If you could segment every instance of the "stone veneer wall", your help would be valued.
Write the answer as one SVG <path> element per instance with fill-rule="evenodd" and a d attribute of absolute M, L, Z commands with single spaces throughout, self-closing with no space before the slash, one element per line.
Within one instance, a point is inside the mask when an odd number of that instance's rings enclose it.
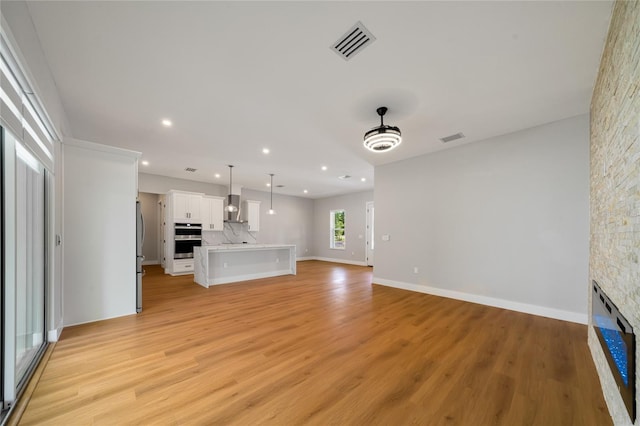
<path fill-rule="evenodd" d="M 640 110 L 640 0 L 619 1 L 614 4 L 609 31 L 591 103 L 590 217 L 591 225 L 590 254 L 590 277 L 598 283 L 634 328 L 636 336 L 640 335 Z M 616 425 L 632 425 L 594 331 L 590 325 L 588 340 L 609 410 Z M 640 410 L 640 360 L 636 352 L 636 407 Z M 640 349 L 640 342 L 636 342 L 636 348 Z M 636 419 L 635 425 L 640 424 L 640 420 Z"/>

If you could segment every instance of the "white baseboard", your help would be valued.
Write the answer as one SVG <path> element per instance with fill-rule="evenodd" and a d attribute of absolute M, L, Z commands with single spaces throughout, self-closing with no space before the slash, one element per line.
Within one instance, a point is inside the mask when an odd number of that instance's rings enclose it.
<path fill-rule="evenodd" d="M 59 339 L 62 332 L 63 328 L 62 324 L 59 324 L 57 328 L 49 330 L 48 330 L 47 334 L 47 338 L 48 342 L 57 342 Z"/>
<path fill-rule="evenodd" d="M 356 261 L 339 259 L 320 257 L 315 257 L 312 259 L 316 260 L 328 262 L 339 263 L 355 265 L 360 266 L 367 266 L 366 262 L 360 261 Z"/>
<path fill-rule="evenodd" d="M 491 306 L 534 315 L 571 322 L 583 324 L 588 324 L 588 314 L 579 313 L 517 302 L 445 289 L 402 282 L 380 278 L 374 276 L 371 283 L 412 291 L 443 297 Z"/>
<path fill-rule="evenodd" d="M 305 257 L 299 257 L 295 260 L 297 261 L 301 261 L 316 260 L 316 258 L 312 256 L 309 256 Z"/>
<path fill-rule="evenodd" d="M 160 261 L 158 260 L 146 260 L 142 262 L 142 265 L 156 265 L 160 264 Z"/>

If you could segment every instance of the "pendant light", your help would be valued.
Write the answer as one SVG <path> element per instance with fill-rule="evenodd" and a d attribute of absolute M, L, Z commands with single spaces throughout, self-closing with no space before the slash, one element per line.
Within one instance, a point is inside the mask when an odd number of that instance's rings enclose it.
<path fill-rule="evenodd" d="M 237 212 L 238 210 L 238 206 L 235 206 L 232 202 L 232 171 L 233 165 L 228 165 L 229 169 L 229 187 L 228 204 L 226 208 L 227 213 L 228 212 Z"/>
<path fill-rule="evenodd" d="M 383 117 L 387 111 L 387 107 L 380 107 L 376 110 L 381 119 L 380 126 L 374 128 L 366 132 L 364 136 L 364 146 L 369 150 L 373 152 L 383 152 L 388 151 L 398 146 L 402 141 L 400 129 L 398 127 L 392 126 L 384 125 L 383 121 Z"/>
<path fill-rule="evenodd" d="M 272 173 L 268 175 L 270 175 L 270 208 L 267 213 L 270 215 L 275 215 L 276 213 L 274 209 L 273 208 L 273 178 L 274 174 Z"/>

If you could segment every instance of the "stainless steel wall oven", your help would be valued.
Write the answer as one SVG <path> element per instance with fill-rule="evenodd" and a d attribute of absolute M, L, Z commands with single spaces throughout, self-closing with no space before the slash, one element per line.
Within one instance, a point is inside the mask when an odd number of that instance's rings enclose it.
<path fill-rule="evenodd" d="M 193 247 L 197 246 L 201 246 L 202 236 L 202 224 L 184 223 L 175 223 L 174 234 L 174 259 L 182 259 L 193 258 L 194 251 Z"/>

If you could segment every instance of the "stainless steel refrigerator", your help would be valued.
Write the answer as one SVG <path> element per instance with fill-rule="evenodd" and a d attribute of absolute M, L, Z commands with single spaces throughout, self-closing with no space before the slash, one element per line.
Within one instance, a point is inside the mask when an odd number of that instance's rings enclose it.
<path fill-rule="evenodd" d="M 136 312 L 140 313 L 142 310 L 142 278 L 144 273 L 143 266 L 144 257 L 142 251 L 145 231 L 144 226 L 144 222 L 142 214 L 140 201 L 136 201 Z"/>

